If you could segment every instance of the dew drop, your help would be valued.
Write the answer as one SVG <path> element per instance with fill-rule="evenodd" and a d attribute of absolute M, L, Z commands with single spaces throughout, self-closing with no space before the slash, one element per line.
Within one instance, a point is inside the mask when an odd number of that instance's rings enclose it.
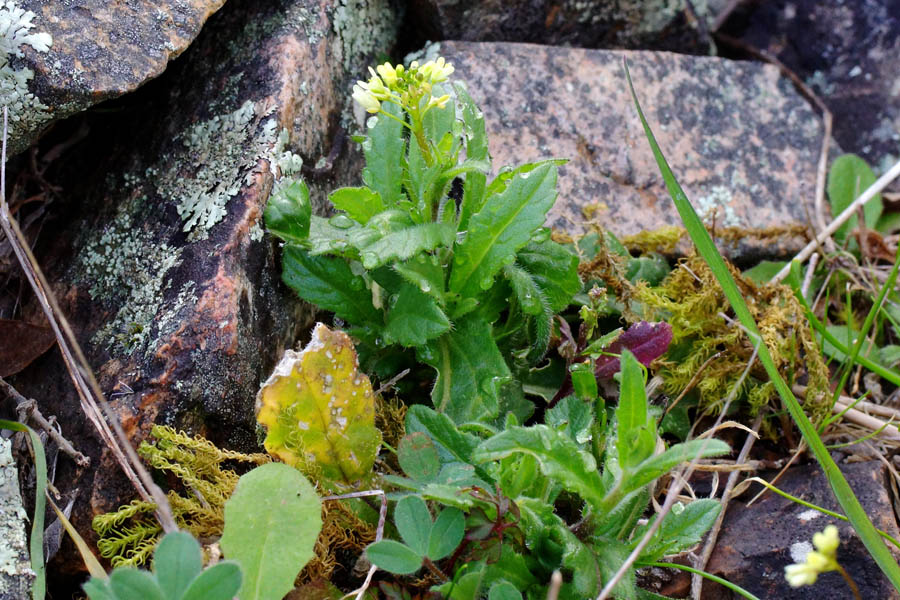
<path fill-rule="evenodd" d="M 334 216 L 329 219 L 329 223 L 334 227 L 341 229 L 348 229 L 354 225 L 354 221 L 348 216 L 343 214 L 339 214 Z"/>
<path fill-rule="evenodd" d="M 429 283 L 427 282 L 423 282 L 420 286 L 421 291 L 424 293 L 428 293 L 431 291 L 431 287 Z"/>
<path fill-rule="evenodd" d="M 365 253 L 361 256 L 362 265 L 367 269 L 375 269 L 378 265 L 378 256 L 373 253 L 369 252 Z"/>
<path fill-rule="evenodd" d="M 489 277 L 482 279 L 479 284 L 482 290 L 487 290 L 491 288 L 493 281 L 493 280 L 491 277 Z"/>
<path fill-rule="evenodd" d="M 546 242 L 550 237 L 551 233 L 549 228 L 544 228 L 542 227 L 533 233 L 530 239 L 532 242 L 539 243 Z"/>

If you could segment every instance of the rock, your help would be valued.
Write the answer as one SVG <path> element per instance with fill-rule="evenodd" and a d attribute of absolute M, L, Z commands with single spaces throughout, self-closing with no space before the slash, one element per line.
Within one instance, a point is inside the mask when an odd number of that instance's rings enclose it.
<path fill-rule="evenodd" d="M 749 13 L 738 11 L 725 25 L 724 31 L 750 45 L 773 54 L 798 75 L 815 91 L 833 114 L 834 137 L 846 151 L 859 154 L 879 170 L 886 170 L 900 158 L 900 73 L 897 69 L 897 57 L 900 53 L 900 10 L 895 0 L 864 0 L 852 3 L 818 2 L 814 0 L 779 1 L 747 4 Z"/>
<path fill-rule="evenodd" d="M 691 2 L 692 10 L 684 0 L 669 1 L 655 0 L 648 1 L 634 0 L 615 1 L 605 0 L 490 0 L 478 2 L 461 2 L 457 0 L 413 0 L 409 6 L 412 31 L 418 31 L 424 40 L 508 41 L 595 48 L 655 49 L 704 54 L 711 50 L 706 32 L 715 15 L 717 2 Z"/>
<path fill-rule="evenodd" d="M 28 520 L 22 501 L 19 488 L 18 472 L 11 453 L 11 442 L 0 436 L 0 537 L 3 541 L 0 551 L 0 600 L 18 600 L 31 597 L 31 585 L 35 576 L 31 568 L 25 525 Z"/>
<path fill-rule="evenodd" d="M 730 503 L 716 547 L 706 570 L 739 585 L 759 597 L 801 600 L 843 600 L 853 596 L 838 572 L 823 573 L 814 585 L 796 589 L 790 588 L 784 578 L 784 566 L 802 561 L 806 550 L 811 549 L 812 535 L 832 523 L 838 527 L 841 541 L 837 558 L 859 587 L 862 598 L 895 599 L 900 597 L 872 559 L 850 525 L 790 501 L 773 493 L 768 493 L 749 507 L 742 500 L 734 500 Z M 840 465 L 841 469 L 875 527 L 896 538 L 899 533 L 891 502 L 885 486 L 887 471 L 879 461 Z M 827 480 L 817 464 L 789 468 L 776 485 L 787 493 L 836 512 L 840 511 Z M 733 598 L 732 592 L 716 584 L 704 582 L 702 600 L 721 600 Z M 745 494 L 746 501 L 760 490 L 758 484 Z M 760 475 L 770 481 L 775 473 Z M 900 558 L 900 552 L 892 548 L 896 558 Z"/>
<path fill-rule="evenodd" d="M 6 33 L 0 43 L 0 104 L 10 106 L 9 151 L 14 154 L 24 149 L 51 123 L 72 115 L 100 102 L 130 92 L 162 73 L 170 60 L 182 53 L 194 39 L 207 19 L 223 5 L 225 0 L 180 0 L 113 2 L 102 0 L 82 0 L 78 2 L 47 2 L 40 0 L 4 0 L 0 5 L 0 25 Z"/>
<path fill-rule="evenodd" d="M 665 156 L 699 214 L 720 227 L 766 228 L 788 226 L 803 227 L 814 198 L 816 167 L 823 132 L 819 118 L 773 66 L 667 53 L 603 51 L 504 43 L 443 42 L 439 52 L 457 68 L 455 76 L 467 82 L 471 94 L 484 110 L 495 168 L 551 157 L 567 158 L 570 162 L 560 169 L 559 198 L 549 217 L 550 225 L 572 233 L 582 232 L 585 210 L 602 226 L 622 236 L 681 222 L 668 195 L 632 103 L 621 63 L 627 57 L 637 94 Z M 720 246 L 734 259 L 795 252 L 806 240 L 783 235 L 778 245 L 765 238 Z"/>
<path fill-rule="evenodd" d="M 280 281 L 280 264 L 273 241 L 262 232 L 262 209 L 280 174 L 298 169 L 301 155 L 311 164 L 329 154 L 343 119 L 350 121 L 349 87 L 375 53 L 389 50 L 396 26 L 394 6 L 386 0 L 284 0 L 277 2 L 234 0 L 212 17 L 191 47 L 158 81 L 69 127 L 88 127 L 92 133 L 56 161 L 56 181 L 73 201 L 57 208 L 57 230 L 43 236 L 37 251 L 50 281 L 129 437 L 137 444 L 156 422 L 204 435 L 223 447 L 257 449 L 254 400 L 259 384 L 312 315 Z M 75 505 L 74 519 L 84 535 L 94 514 L 114 509 L 134 496 L 109 453 L 99 445 L 85 421 L 64 368 L 55 352 L 40 359 L 16 379 L 17 388 L 38 400 L 44 414 L 61 416 L 65 435 L 99 467 L 87 474 L 59 473 L 57 479 L 89 491 L 90 507 Z M 351 183 L 326 174 L 310 177 L 318 202 L 334 185 Z M 62 126 L 44 141 L 51 147 L 65 132 Z M 346 173 L 344 152 L 334 173 Z"/>

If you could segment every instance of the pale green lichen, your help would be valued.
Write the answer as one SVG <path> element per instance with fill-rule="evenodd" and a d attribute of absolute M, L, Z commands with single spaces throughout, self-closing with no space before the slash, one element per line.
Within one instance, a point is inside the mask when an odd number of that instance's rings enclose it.
<path fill-rule="evenodd" d="M 165 280 L 166 273 L 180 262 L 181 249 L 157 242 L 153 232 L 142 226 L 140 216 L 144 211 L 145 198 L 138 197 L 124 202 L 111 222 L 103 229 L 92 233 L 85 243 L 77 264 L 77 279 L 90 285 L 88 291 L 93 299 L 102 303 L 120 307 L 115 316 L 94 334 L 92 341 L 112 351 L 127 354 L 146 347 L 149 340 L 150 329 L 162 302 L 162 294 L 167 284 Z"/>
<path fill-rule="evenodd" d="M 11 453 L 11 442 L 0 437 L 0 541 L 0 597 L 8 598 L 25 597 L 34 574 L 29 567 L 25 526 L 27 519 L 20 494 L 17 468 Z"/>
<path fill-rule="evenodd" d="M 388 0 L 337 0 L 332 15 L 332 25 L 335 36 L 335 53 L 347 73 L 355 72 L 360 61 L 388 48 L 395 37 L 400 17 L 397 7 Z"/>
<path fill-rule="evenodd" d="M 259 113 L 253 101 L 248 100 L 237 110 L 193 125 L 177 137 L 184 148 L 172 158 L 170 170 L 160 179 L 157 191 L 161 197 L 176 204 L 177 212 L 184 222 L 183 230 L 189 233 L 188 240 L 193 241 L 207 238 L 209 229 L 224 218 L 228 201 L 239 193 L 242 187 L 250 183 L 253 172 L 261 158 L 267 158 L 275 141 L 276 120 L 270 117 L 271 109 Z M 190 172 L 183 173 L 186 164 Z"/>
<path fill-rule="evenodd" d="M 23 46 L 29 46 L 38 52 L 48 52 L 52 43 L 52 37 L 47 33 L 33 33 L 35 13 L 18 7 L 14 1 L 8 0 L 0 3 L 0 105 L 8 107 L 9 125 L 9 138 L 14 148 L 27 144 L 31 136 L 51 119 L 47 106 L 29 90 L 29 85 L 34 76 L 34 71 L 24 66 L 18 68 L 14 65 L 15 59 L 24 57 Z"/>
<path fill-rule="evenodd" d="M 708 193 L 699 197 L 696 201 L 696 209 L 699 216 L 707 222 L 715 221 L 719 226 L 732 227 L 737 227 L 741 226 L 741 221 L 731 204 L 733 200 L 732 192 L 726 187 L 718 185 L 712 187 Z"/>

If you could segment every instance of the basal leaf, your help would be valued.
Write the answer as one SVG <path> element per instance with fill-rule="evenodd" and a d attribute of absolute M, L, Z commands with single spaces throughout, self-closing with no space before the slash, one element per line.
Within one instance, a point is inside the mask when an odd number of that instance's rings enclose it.
<path fill-rule="evenodd" d="M 514 585 L 506 581 L 498 581 L 493 584 L 490 589 L 488 595 L 488 600 L 522 600 L 522 595 Z"/>
<path fill-rule="evenodd" d="M 545 411 L 545 423 L 550 427 L 565 434 L 583 449 L 585 444 L 591 440 L 591 429 L 594 419 L 592 404 L 574 396 L 566 396 L 557 405 Z M 591 374 L 590 381 L 596 381 Z"/>
<path fill-rule="evenodd" d="M 362 145 L 367 164 L 361 176 L 368 187 L 377 192 L 386 206 L 393 207 L 402 199 L 402 183 L 403 175 L 401 166 L 404 159 L 406 144 L 403 123 L 383 115 L 376 117 L 370 117 L 368 121 L 368 130 L 366 138 Z M 385 102 L 381 109 L 402 120 L 404 118 L 399 107 L 392 103 Z"/>
<path fill-rule="evenodd" d="M 663 322 L 653 323 L 641 321 L 632 325 L 607 348 L 607 352 L 613 354 L 620 353 L 623 348 L 629 350 L 642 365 L 648 366 L 657 358 L 666 352 L 672 339 L 672 330 L 670 324 Z M 600 356 L 595 363 L 595 374 L 600 379 L 612 377 L 619 369 L 619 359 L 612 356 Z"/>
<path fill-rule="evenodd" d="M 449 320 L 433 298 L 423 293 L 416 287 L 406 283 L 399 291 L 396 301 L 387 313 L 384 332 L 387 343 L 398 343 L 406 347 L 419 346 L 441 335 L 449 330 L 451 324 Z"/>
<path fill-rule="evenodd" d="M 341 214 L 331 218 L 325 218 L 313 214 L 310 220 L 309 236 L 306 246 L 310 256 L 316 256 L 326 254 L 343 256 L 347 258 L 357 258 L 358 252 L 351 242 L 350 238 L 371 233 L 346 215 Z M 374 231 L 371 235 L 377 235 Z"/>
<path fill-rule="evenodd" d="M 401 575 L 407 575 L 418 571 L 424 558 L 402 543 L 392 540 L 382 540 L 371 544 L 366 549 L 366 556 L 371 563 L 388 572 Z"/>
<path fill-rule="evenodd" d="M 435 480 L 441 469 L 440 458 L 437 449 L 429 436 L 423 432 L 412 432 L 402 438 L 399 444 L 397 453 L 398 461 L 405 474 L 412 479 L 425 482 Z"/>
<path fill-rule="evenodd" d="M 366 187 L 345 187 L 333 191 L 329 196 L 329 200 L 336 209 L 344 211 L 353 219 L 363 225 L 367 223 L 371 217 L 386 209 L 385 205 L 378 193 Z"/>
<path fill-rule="evenodd" d="M 310 229 L 311 207 L 308 188 L 304 182 L 298 180 L 286 185 L 282 185 L 277 188 L 269 199 L 264 214 L 266 226 L 269 232 L 290 243 L 306 243 Z"/>
<path fill-rule="evenodd" d="M 679 464 L 692 460 L 696 456 L 705 458 L 727 454 L 731 451 L 729 445 L 721 440 L 711 439 L 693 440 L 675 445 L 661 454 L 656 455 L 646 460 L 635 468 L 631 474 L 624 480 L 626 484 L 624 488 L 626 493 L 648 484 L 666 473 Z"/>
<path fill-rule="evenodd" d="M 630 552 L 629 548 L 624 543 L 614 540 L 607 540 L 602 545 L 600 550 L 597 554 L 597 560 L 601 575 L 601 580 L 605 582 L 610 580 L 625 562 Z M 635 574 L 635 569 L 630 568 L 613 589 L 613 597 L 619 600 L 637 600 L 637 590 Z"/>
<path fill-rule="evenodd" d="M 510 283 L 516 299 L 521 309 L 525 314 L 536 315 L 543 313 L 546 302 L 543 292 L 539 287 L 528 271 L 516 265 L 506 265 L 503 269 L 504 276 Z"/>
<path fill-rule="evenodd" d="M 423 499 L 415 495 L 409 495 L 402 498 L 398 501 L 394 510 L 394 523 L 404 543 L 420 556 L 425 556 L 428 551 L 430 537 L 432 529 L 432 517 Z"/>
<path fill-rule="evenodd" d="M 580 290 L 582 285 L 577 272 L 578 262 L 577 256 L 559 244 L 548 239 L 540 242 L 531 241 L 518 252 L 516 260 L 518 264 L 528 271 L 536 283 L 544 293 L 549 303 L 550 310 L 555 313 L 565 309 L 570 303 L 574 295 Z"/>
<path fill-rule="evenodd" d="M 547 159 L 543 160 L 519 165 L 517 167 L 507 166 L 501 167 L 497 175 L 488 186 L 486 190 L 486 196 L 497 194 L 503 192 L 508 186 L 515 176 L 532 172 L 540 167 L 548 165 L 561 166 L 567 163 L 568 159 Z"/>
<path fill-rule="evenodd" d="M 380 237 L 372 242 L 358 245 L 363 266 L 368 269 L 374 269 L 395 260 L 404 261 L 413 257 L 422 252 L 429 251 L 441 246 L 448 247 L 452 245 L 455 238 L 455 229 L 450 223 L 424 223 L 393 232 Z"/>
<path fill-rule="evenodd" d="M 267 428 L 265 447 L 269 453 L 311 475 L 315 474 L 317 481 L 326 488 L 347 488 L 370 478 L 381 436 L 374 424 L 374 394 L 368 377 L 358 371 L 357 357 L 351 339 L 344 332 L 330 330 L 320 322 L 314 329 L 310 343 L 300 352 L 288 350 L 258 394 L 258 421 Z"/>
<path fill-rule="evenodd" d="M 558 482 L 567 490 L 577 494 L 591 505 L 599 506 L 602 500 L 604 486 L 598 472 L 596 463 L 592 455 L 579 449 L 576 443 L 564 433 L 552 429 L 544 425 L 536 425 L 529 427 L 513 427 L 489 438 L 481 443 L 473 454 L 473 459 L 478 463 L 499 460 L 513 454 L 521 453 L 533 456 L 538 462 L 544 475 L 553 480 Z"/>
<path fill-rule="evenodd" d="M 168 533 L 161 539 L 154 552 L 153 567 L 159 585 L 166 598 L 180 598 L 192 581 L 203 570 L 203 560 L 201 547 L 191 534 L 183 531 Z"/>
<path fill-rule="evenodd" d="M 658 286 L 671 270 L 666 260 L 662 256 L 652 253 L 647 255 L 636 258 L 629 259 L 626 264 L 626 272 L 625 276 L 630 282 L 635 283 L 639 281 L 645 281 L 649 286 Z"/>
<path fill-rule="evenodd" d="M 456 323 L 455 328 L 429 344 L 424 355 L 420 353 L 424 361 L 436 368 L 438 375 L 432 397 L 436 410 L 446 414 L 456 423 L 489 421 L 497 416 L 499 408 L 498 387 L 512 376 L 491 334 L 491 326 L 485 321 L 476 318 L 466 317 Z"/>
<path fill-rule="evenodd" d="M 198 577 L 193 580 L 179 600 L 232 600 L 240 590 L 243 579 L 241 569 L 237 562 L 231 561 L 221 561 L 202 572 Z"/>
<path fill-rule="evenodd" d="M 718 500 L 707 498 L 693 501 L 677 510 L 679 504 L 675 505 L 671 511 L 667 513 L 659 529 L 649 544 L 641 554 L 639 560 L 650 562 L 656 561 L 667 555 L 677 554 L 686 550 L 699 543 L 704 535 L 714 523 L 721 509 L 721 505 Z M 637 540 L 642 538 L 642 533 L 639 529 L 635 534 L 633 539 Z"/>
<path fill-rule="evenodd" d="M 163 594 L 154 576 L 147 571 L 127 567 L 114 569 L 110 575 L 108 585 L 117 600 L 168 600 Z"/>
<path fill-rule="evenodd" d="M 435 520 L 428 539 L 428 547 L 426 555 L 433 561 L 440 560 L 450 555 L 459 545 L 462 541 L 465 533 L 465 517 L 462 511 L 448 506 L 442 510 Z"/>
<path fill-rule="evenodd" d="M 649 418 L 643 371 L 632 353 L 626 349 L 621 353 L 622 367 L 619 403 L 616 410 L 617 430 L 617 447 L 620 464 L 626 469 L 638 464 L 652 455 L 656 444 L 656 434 L 655 423 Z"/>
<path fill-rule="evenodd" d="M 466 297 L 475 297 L 490 287 L 496 274 L 503 266 L 512 262 L 517 251 L 528 243 L 533 232 L 542 225 L 547 213 L 556 199 L 556 167 L 550 164 L 541 166 L 530 172 L 515 175 L 506 189 L 498 194 L 488 197 L 480 211 L 472 215 L 465 239 L 455 249 L 449 284 L 450 290 Z"/>
<path fill-rule="evenodd" d="M 483 113 L 477 106 L 469 95 L 464 85 L 460 83 L 454 83 L 457 100 L 457 109 L 463 120 L 466 139 L 466 158 L 486 161 L 490 170 L 490 159 L 484 117 Z M 485 194 L 487 177 L 485 173 L 475 171 L 467 174 L 464 182 L 459 225 L 460 230 L 466 230 L 470 216 L 480 210 Z"/>
<path fill-rule="evenodd" d="M 455 461 L 472 465 L 472 453 L 480 440 L 475 436 L 467 433 L 461 432 L 447 415 L 439 413 L 424 405 L 413 405 L 408 408 L 405 425 L 407 433 L 422 432 L 428 435 L 435 443 L 444 463 Z"/>
<path fill-rule="evenodd" d="M 407 281 L 439 302 L 443 302 L 444 288 L 444 271 L 438 258 L 429 254 L 423 253 L 407 261 L 395 263 L 392 268 Z"/>
<path fill-rule="evenodd" d="M 294 581 L 302 568 L 314 555 L 314 545 L 322 527 L 321 502 L 314 488 L 297 469 L 281 463 L 268 463 L 254 469 L 241 477 L 232 495 L 224 505 L 225 525 L 220 544 L 225 555 L 240 564 L 245 577 L 239 593 L 240 600 L 281 600 L 293 587 Z"/>
<path fill-rule="evenodd" d="M 864 159 L 854 154 L 846 154 L 839 157 L 833 162 L 828 175 L 827 191 L 831 205 L 832 215 L 836 217 L 851 204 L 853 200 L 874 183 L 876 178 L 873 172 Z M 867 228 L 874 228 L 883 210 L 881 195 L 877 194 L 866 203 L 863 210 Z M 834 239 L 841 244 L 858 225 L 858 217 L 854 215 L 834 233 Z"/>
<path fill-rule="evenodd" d="M 282 280 L 303 299 L 323 309 L 331 311 L 341 318 L 354 324 L 362 325 L 368 322 L 380 322 L 382 318 L 378 310 L 373 306 L 371 292 L 367 289 L 363 278 L 353 273 L 344 259 L 308 255 L 306 251 L 296 246 L 286 246 L 284 250 Z"/>

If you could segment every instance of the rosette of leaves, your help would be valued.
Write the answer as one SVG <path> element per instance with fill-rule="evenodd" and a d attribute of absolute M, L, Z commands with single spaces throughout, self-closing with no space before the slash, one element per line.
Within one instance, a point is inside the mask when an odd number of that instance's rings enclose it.
<path fill-rule="evenodd" d="M 378 114 L 368 120 L 366 135 L 360 138 L 367 163 L 362 175 L 364 186 L 336 189 L 328 197 L 336 212 L 330 219 L 312 215 L 308 189 L 302 181 L 283 183 L 270 199 L 265 214 L 268 231 L 284 240 L 282 279 L 304 299 L 333 313 L 349 325 L 368 370 L 387 378 L 412 355 L 438 372 L 431 398 L 436 409 L 457 423 L 493 421 L 500 413 L 500 388 L 509 382 L 517 363 L 533 364 L 545 354 L 551 334 L 554 314 L 566 307 L 580 287 L 576 255 L 549 239 L 549 231 L 541 227 L 556 198 L 557 166 L 564 161 L 550 160 L 504 169 L 492 180 L 487 179 L 491 166 L 483 115 L 460 83 L 433 85 L 433 98 L 449 93 L 449 101 L 431 102 L 432 86 L 415 107 L 384 100 Z M 422 84 L 413 68 L 395 86 Z"/>
<path fill-rule="evenodd" d="M 558 598 L 576 600 L 596 597 L 602 585 L 618 570 L 657 516 L 648 512 L 654 482 L 680 464 L 697 457 L 710 457 L 728 453 L 728 445 L 716 439 L 694 440 L 666 447 L 660 440 L 656 414 L 647 400 L 642 367 L 629 350 L 622 350 L 619 403 L 613 410 L 599 397 L 591 369 L 584 370 L 593 386 L 575 384 L 577 392 L 546 411 L 543 425 L 520 426 L 511 412 L 502 431 L 481 437 L 461 429 L 446 416 L 422 405 L 412 406 L 407 415 L 407 436 L 398 447 L 398 458 L 405 477 L 385 475 L 387 482 L 430 502 L 466 513 L 465 535 L 447 559 L 431 561 L 447 581 L 433 588 L 452 599 L 475 598 L 509 588 L 511 598 L 545 598 L 552 571 L 560 570 L 565 578 Z M 668 513 L 641 553 L 637 564 L 654 562 L 695 546 L 719 514 L 720 506 L 716 499 L 700 499 Z M 408 505 L 395 518 L 403 541 L 374 543 L 367 552 L 374 564 L 400 575 L 428 564 L 427 544 L 409 533 Z M 652 597 L 638 587 L 633 568 L 614 589 L 614 598 L 629 599 Z M 430 513 L 418 507 L 419 537 L 429 535 Z"/>

